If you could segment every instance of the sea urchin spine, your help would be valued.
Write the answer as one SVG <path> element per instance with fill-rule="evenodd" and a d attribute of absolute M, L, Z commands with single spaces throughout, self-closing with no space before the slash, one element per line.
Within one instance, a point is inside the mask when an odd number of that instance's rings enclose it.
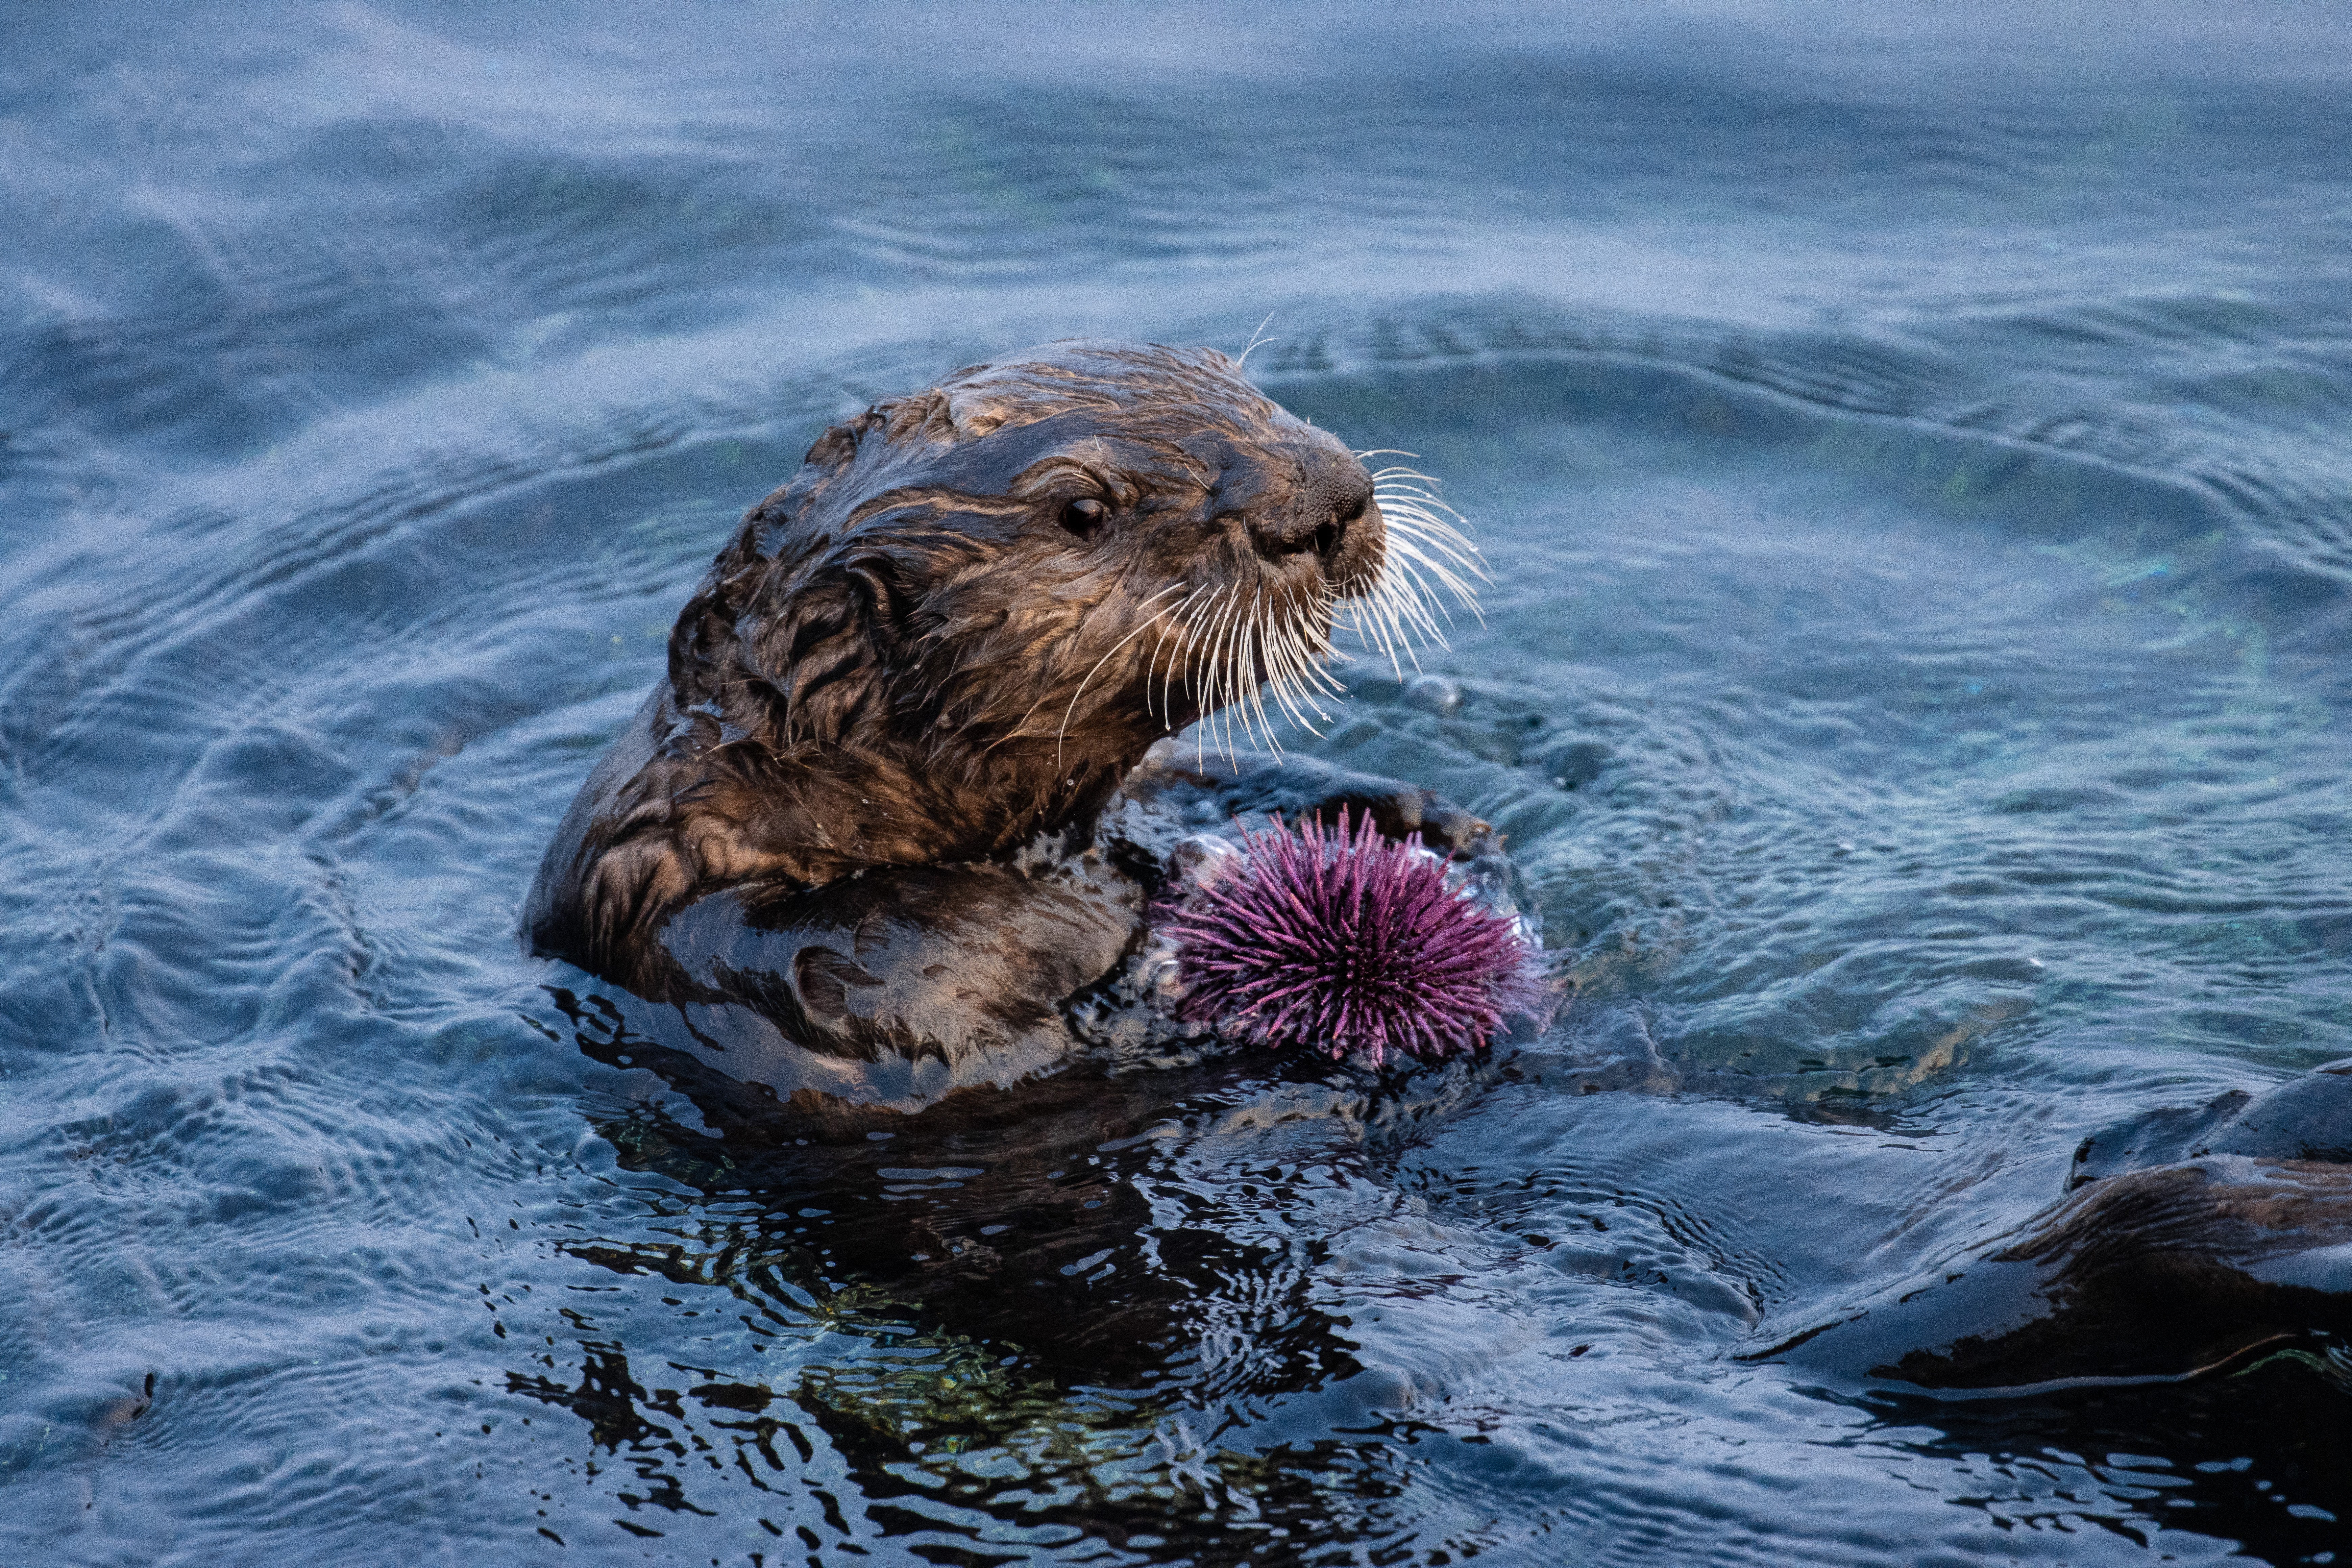
<path fill-rule="evenodd" d="M 1383 840 L 1368 813 L 1351 833 L 1344 806 L 1335 834 L 1315 822 L 1243 834 L 1244 852 L 1234 868 L 1189 891 L 1162 915 L 1161 930 L 1179 943 L 1180 975 L 1188 987 L 1180 1015 L 1279 1049 L 1302 1045 L 1339 1056 L 1360 1050 L 1377 1066 L 1390 1050 L 1432 1057 L 1485 1047 L 1510 1016 L 1534 1008 L 1541 994 L 1535 947 L 1514 918 L 1480 907 L 1452 885 L 1444 861 L 1412 846 Z"/>

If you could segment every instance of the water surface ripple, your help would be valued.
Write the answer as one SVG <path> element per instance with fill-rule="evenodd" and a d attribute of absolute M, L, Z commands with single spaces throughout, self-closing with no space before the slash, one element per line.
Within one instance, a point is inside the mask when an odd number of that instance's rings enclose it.
<path fill-rule="evenodd" d="M 1737 1355 L 2042 1206 L 2088 1131 L 2352 1055 L 2352 19 L 2328 5 L 1896 6 L 984 7 L 10 6 L 0 24 L 0 1561 L 66 1563 L 605 1562 L 1835 1563 L 2327 1562 L 2352 1511 L 2342 1368 L 2288 1356 L 2214 1383 L 1966 1402 L 1821 1384 Z M 579 973 L 518 956 L 513 920 L 543 842 L 589 765 L 660 670 L 668 620 L 735 515 L 783 478 L 828 419 L 997 349 L 1082 331 L 1240 347 L 1272 311 L 1250 370 L 1289 405 L 1361 446 L 1411 449 L 1477 525 L 1497 586 L 1430 667 L 1460 683 L 1450 705 L 1370 664 L 1317 752 L 1440 786 L 1506 828 L 1583 988 L 1561 1030 L 1474 1069 L 1380 1075 L 1254 1059 L 1045 1081 L 990 1123 L 918 1119 L 893 1138 L 760 1139 Z"/>

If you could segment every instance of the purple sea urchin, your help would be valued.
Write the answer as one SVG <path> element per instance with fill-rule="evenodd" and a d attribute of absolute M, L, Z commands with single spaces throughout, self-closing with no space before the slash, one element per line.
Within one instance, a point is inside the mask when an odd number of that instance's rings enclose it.
<path fill-rule="evenodd" d="M 1507 1017 L 1537 1005 L 1536 950 L 1514 919 L 1477 906 L 1450 884 L 1444 862 L 1411 846 L 1383 840 L 1368 815 L 1351 834 L 1344 807 L 1335 834 L 1310 819 L 1300 831 L 1283 826 L 1244 835 L 1244 852 L 1234 868 L 1191 889 L 1162 916 L 1162 931 L 1179 943 L 1180 975 L 1190 988 L 1179 1012 L 1193 1022 L 1218 1022 L 1271 1047 L 1307 1046 L 1341 1055 L 1360 1050 L 1377 1066 L 1391 1049 L 1420 1057 L 1485 1047 Z"/>

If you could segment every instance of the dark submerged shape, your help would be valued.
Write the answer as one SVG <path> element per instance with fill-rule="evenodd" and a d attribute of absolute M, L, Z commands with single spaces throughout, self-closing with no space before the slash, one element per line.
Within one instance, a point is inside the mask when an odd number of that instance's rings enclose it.
<path fill-rule="evenodd" d="M 1354 833 L 1343 805 L 1335 834 L 1315 823 L 1245 834 L 1240 864 L 1166 909 L 1160 928 L 1181 943 L 1181 968 L 1192 987 L 1181 1011 L 1200 1023 L 1231 1019 L 1239 1033 L 1263 1046 L 1319 1049 L 1335 1058 L 1359 1052 L 1379 1066 L 1389 1050 L 1430 1058 L 1487 1046 L 1510 1015 L 1535 1006 L 1539 993 L 1532 948 L 1515 920 L 1468 902 L 1450 885 L 1442 863 L 1403 843 L 1383 842 L 1370 813 L 1358 813 Z"/>
<path fill-rule="evenodd" d="M 2011 1390 L 2073 1380 L 2177 1379 L 2244 1370 L 2260 1357 L 2311 1342 L 2323 1349 L 2352 1334 L 2352 1058 L 2318 1068 L 2254 1096 L 2232 1091 L 2202 1107 L 2158 1110 L 2087 1139 L 2077 1152 L 2066 1196 L 2009 1233 L 1875 1290 L 1829 1321 L 1784 1341 L 1759 1356 L 1940 1389 Z"/>
<path fill-rule="evenodd" d="M 961 369 L 915 395 L 881 402 L 818 438 L 793 479 L 751 510 L 677 619 L 667 675 L 577 795 L 544 858 L 523 921 L 530 943 L 652 997 L 709 993 L 708 957 L 747 928 L 857 921 L 792 904 L 793 895 L 868 868 L 994 860 L 1055 830 L 1084 832 L 1151 742 L 1302 668 L 1325 643 L 1337 602 L 1370 592 L 1381 574 L 1385 535 L 1370 474 L 1344 445 L 1260 395 L 1220 353 L 1073 339 Z M 750 921 L 717 920 L 683 957 L 655 939 L 667 921 L 705 895 L 755 882 Z M 1124 941 L 1119 920 L 1107 917 L 1080 945 Z"/>

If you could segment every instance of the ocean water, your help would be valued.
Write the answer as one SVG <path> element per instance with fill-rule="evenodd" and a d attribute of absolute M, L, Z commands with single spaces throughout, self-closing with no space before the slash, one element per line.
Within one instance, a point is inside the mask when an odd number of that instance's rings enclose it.
<path fill-rule="evenodd" d="M 2080 1137 L 2135 1111 L 2271 1084 L 2352 1050 L 2352 16 L 2335 5 L 0 5 L 0 1530 L 5 1563 L 2101 1563 L 2352 1560 L 2352 1393 L 2309 1356 L 2206 1383 L 1942 1400 L 1739 1358 L 2052 1200 Z M 1475 527 L 1496 582 L 1413 689 L 1370 663 L 1314 752 L 1439 786 L 1503 826 L 1581 986 L 1559 1030 L 1470 1071 L 1375 1074 L 1248 1059 L 1040 1085 L 997 1124 L 764 1142 L 621 1031 L 597 985 L 517 952 L 514 919 L 542 845 L 593 760 L 657 675 L 669 618 L 729 527 L 836 416 L 996 350 L 1081 332 L 1243 348 L 1254 376 L 1353 445 L 1412 450 Z M 939 1282 L 919 1239 L 985 1221 L 1064 1247 L 1051 1268 Z M 1614 1050 L 1653 1064 L 1602 1083 L 1573 1064 Z"/>

